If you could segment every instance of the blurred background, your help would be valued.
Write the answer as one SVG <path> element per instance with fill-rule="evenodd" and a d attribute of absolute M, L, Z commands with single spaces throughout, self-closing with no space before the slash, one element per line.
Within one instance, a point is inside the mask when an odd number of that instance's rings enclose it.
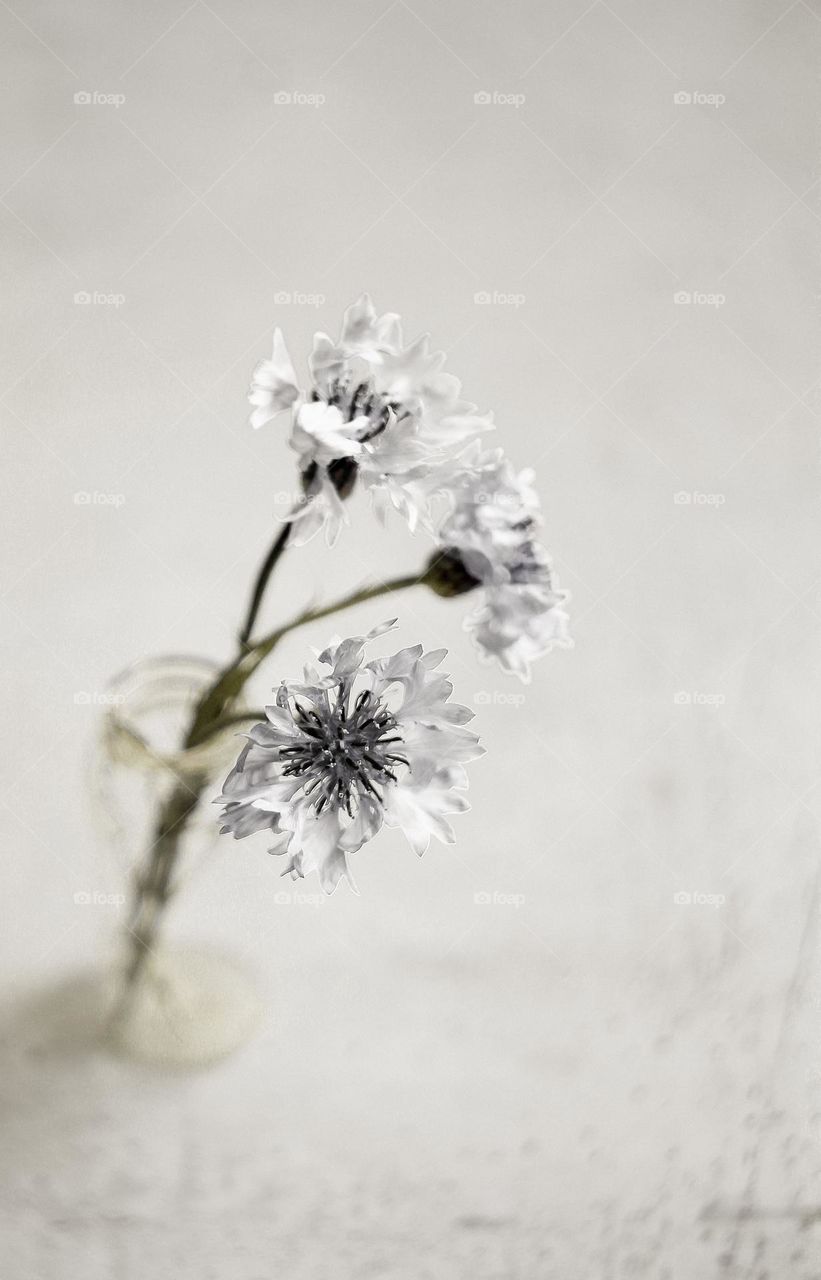
<path fill-rule="evenodd" d="M 819 1220 L 819 765 L 821 761 L 818 118 L 821 5 L 815 0 L 481 2 L 177 0 L 1 6 L 6 140 L 0 172 L 5 340 L 0 358 L 5 534 L 0 552 L 6 778 L 0 803 L 6 884 L 2 958 L 7 1000 L 0 1089 L 5 1117 L 2 1273 L 11 1280 L 62 1280 L 66 1276 L 270 1277 L 552 1278 L 817 1276 Z M 285 893 L 262 838 L 218 845 L 196 871 L 168 922 L 172 937 L 222 946 L 251 966 L 265 989 L 269 1018 L 250 1047 L 208 1073 L 168 1077 L 93 1054 L 56 1052 L 41 1028 L 35 993 L 103 957 L 121 915 L 125 853 L 97 838 L 87 793 L 87 765 L 110 676 L 146 653 L 229 657 L 254 571 L 295 486 L 284 418 L 255 433 L 247 426 L 246 386 L 278 323 L 301 372 L 316 328 L 336 334 L 343 309 L 364 290 L 442 348 L 471 401 L 496 412 L 498 445 L 538 476 L 549 549 L 571 598 L 575 649 L 544 658 L 527 687 L 480 663 L 460 624 L 471 603 L 414 592 L 351 613 L 340 626 L 355 632 L 399 612 L 401 643 L 446 644 L 458 699 L 472 705 L 489 754 L 472 770 L 472 811 L 458 822 L 458 844 L 417 858 L 389 831 L 356 859 L 360 894 Z M 319 540 L 285 558 L 264 614 L 271 626 L 303 605 L 420 565 L 428 548 L 397 521 L 383 531 L 356 498 L 350 528 L 330 553 Z M 323 623 L 287 638 L 257 683 L 259 699 L 335 629 Z"/>

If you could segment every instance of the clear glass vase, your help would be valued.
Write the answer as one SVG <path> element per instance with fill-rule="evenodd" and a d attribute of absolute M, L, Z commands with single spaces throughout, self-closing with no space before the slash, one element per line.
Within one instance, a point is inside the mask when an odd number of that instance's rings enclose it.
<path fill-rule="evenodd" d="M 181 748 L 196 705 L 218 672 L 213 663 L 193 657 L 174 656 L 139 660 L 115 678 L 109 686 L 93 772 L 93 803 L 108 851 L 122 863 L 129 876 L 125 921 L 100 998 L 104 1042 L 114 1052 L 146 1062 L 177 1067 L 204 1065 L 229 1054 L 252 1036 L 261 1015 L 261 1002 L 251 979 L 229 958 L 204 949 L 173 946 L 167 940 L 167 915 L 174 897 L 218 838 L 218 824 L 209 801 L 215 784 L 228 772 L 237 754 L 237 723 L 232 723 L 195 748 Z"/>

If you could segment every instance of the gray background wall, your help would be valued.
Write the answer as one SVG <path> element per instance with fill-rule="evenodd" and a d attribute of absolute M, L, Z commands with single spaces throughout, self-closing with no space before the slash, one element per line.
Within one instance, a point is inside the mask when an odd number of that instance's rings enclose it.
<path fill-rule="evenodd" d="M 112 907 L 74 903 L 76 892 L 121 890 L 124 851 L 102 849 L 91 833 L 83 766 L 109 675 L 145 652 L 228 654 L 249 581 L 294 477 L 284 423 L 251 433 L 243 396 L 277 322 L 302 367 L 314 328 L 335 330 L 343 308 L 364 289 L 446 350 L 471 399 L 497 412 L 499 444 L 538 475 L 548 543 L 572 600 L 575 649 L 548 657 L 526 689 L 478 663 L 460 624 L 466 605 L 412 593 L 401 601 L 402 641 L 448 646 L 459 697 L 475 704 L 489 754 L 473 770 L 473 806 L 453 851 L 435 847 L 420 864 L 390 832 L 356 858 L 361 897 L 286 901 L 263 844 L 219 845 L 190 881 L 172 930 L 244 954 L 267 986 L 271 1016 L 258 1042 L 208 1075 L 172 1081 L 44 1048 L 36 1017 L 11 1021 L 0 1084 L 9 1115 L 4 1275 L 308 1277 L 638 1277 L 747 1276 L 754 1256 L 775 1275 L 812 1276 L 817 1237 L 819 706 L 818 83 L 821 5 L 811 2 L 405 3 L 101 3 L 0 6 L 6 144 L 0 173 L 5 341 L 0 356 L 5 531 L 0 557 L 6 774 L 0 811 L 7 857 L 3 965 L 15 996 L 98 959 L 117 919 Z M 425 548 L 396 523 L 381 535 L 363 504 L 333 554 L 316 542 L 284 563 L 268 616 L 421 561 Z M 258 690 L 293 672 L 329 629 L 320 625 L 286 642 Z M 386 616 L 377 606 L 351 615 L 352 629 Z"/>

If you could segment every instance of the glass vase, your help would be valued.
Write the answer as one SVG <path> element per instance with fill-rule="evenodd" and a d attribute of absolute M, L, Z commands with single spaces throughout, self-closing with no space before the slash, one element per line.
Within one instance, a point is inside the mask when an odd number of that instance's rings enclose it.
<path fill-rule="evenodd" d="M 105 837 L 106 851 L 123 862 L 130 876 L 124 923 L 101 994 L 102 1039 L 110 1050 L 133 1059 L 169 1067 L 200 1067 L 225 1056 L 252 1037 L 263 1007 L 251 978 L 235 962 L 204 947 L 176 947 L 167 941 L 167 916 L 175 895 L 216 842 L 219 824 L 210 802 L 215 783 L 221 781 L 237 757 L 238 712 L 235 707 L 231 723 L 194 748 L 181 747 L 198 701 L 217 675 L 215 664 L 193 657 L 171 656 L 138 661 L 114 679 L 107 690 L 101 731 L 93 769 L 93 798 L 96 815 Z"/>

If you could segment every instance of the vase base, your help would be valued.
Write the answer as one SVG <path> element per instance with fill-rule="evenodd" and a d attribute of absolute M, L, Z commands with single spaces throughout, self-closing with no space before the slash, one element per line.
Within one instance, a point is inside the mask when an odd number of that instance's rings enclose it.
<path fill-rule="evenodd" d="M 263 1003 L 250 977 L 230 958 L 204 950 L 172 949 L 152 955 L 127 1005 L 121 1005 L 123 989 L 110 982 L 108 1006 L 115 1011 L 107 1020 L 103 1043 L 115 1055 L 151 1065 L 180 1069 L 205 1066 L 224 1058 L 251 1040 L 263 1017 Z"/>

